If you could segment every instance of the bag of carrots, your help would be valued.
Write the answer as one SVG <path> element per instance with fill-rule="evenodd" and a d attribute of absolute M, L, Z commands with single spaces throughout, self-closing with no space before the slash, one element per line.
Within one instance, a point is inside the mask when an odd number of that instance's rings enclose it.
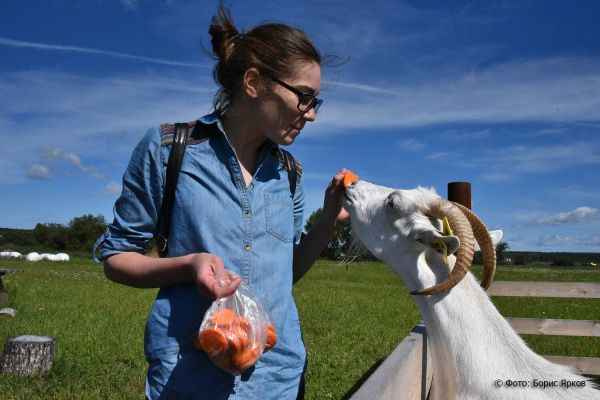
<path fill-rule="evenodd" d="M 242 373 L 254 365 L 260 356 L 276 344 L 276 334 L 274 326 L 264 308 L 251 294 L 247 284 L 242 281 L 235 293 L 228 297 L 215 300 L 206 313 L 199 329 L 196 344 L 197 349 L 205 351 L 217 366 L 235 375 Z"/>

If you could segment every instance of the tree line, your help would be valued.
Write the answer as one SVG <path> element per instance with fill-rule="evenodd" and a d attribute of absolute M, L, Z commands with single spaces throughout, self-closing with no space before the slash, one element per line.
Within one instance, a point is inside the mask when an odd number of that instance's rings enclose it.
<path fill-rule="evenodd" d="M 33 251 L 42 252 L 62 252 L 91 253 L 91 249 L 96 239 L 103 233 L 107 226 L 104 216 L 100 215 L 94 216 L 90 214 L 86 214 L 82 216 L 73 218 L 67 225 L 56 223 L 38 223 L 32 230 L 18 229 L 0 228 L 0 248 L 5 249 L 9 249 L 22 252 L 29 252 Z"/>
<path fill-rule="evenodd" d="M 96 215 L 87 214 L 74 218 L 66 225 L 55 223 L 38 223 L 33 230 L 0 228 L 0 250 L 13 250 L 23 252 L 38 251 L 36 252 L 64 251 L 89 255 L 96 239 L 103 233 L 108 225 L 103 215 Z M 519 252 L 510 251 L 507 242 L 501 242 L 496 245 L 497 264 L 526 265 L 537 263 L 562 266 L 586 265 L 593 261 L 600 262 L 600 255 L 596 253 L 565 253 Z M 327 244 L 321 254 L 321 258 L 333 260 L 375 261 L 377 259 L 359 242 L 353 243 L 350 220 L 346 220 Z M 318 208 L 308 219 L 303 230 L 308 232 L 322 212 L 322 208 Z M 476 252 L 474 259 L 474 264 L 482 264 L 482 259 L 480 252 Z M 154 245 L 152 240 L 148 251 L 152 251 Z"/>

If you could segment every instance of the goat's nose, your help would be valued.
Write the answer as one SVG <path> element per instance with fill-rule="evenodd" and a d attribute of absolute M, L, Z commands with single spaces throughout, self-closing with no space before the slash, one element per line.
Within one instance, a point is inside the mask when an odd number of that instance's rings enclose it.
<path fill-rule="evenodd" d="M 343 184 L 344 188 L 346 188 L 355 184 L 358 180 L 358 176 L 354 173 L 351 171 L 349 171 L 344 175 L 343 180 Z"/>

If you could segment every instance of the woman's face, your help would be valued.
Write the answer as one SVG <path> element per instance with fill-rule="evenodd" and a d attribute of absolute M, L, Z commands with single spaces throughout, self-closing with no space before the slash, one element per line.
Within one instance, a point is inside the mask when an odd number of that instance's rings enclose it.
<path fill-rule="evenodd" d="M 258 110 L 259 119 L 257 123 L 262 134 L 279 145 L 290 145 L 300 133 L 306 122 L 313 122 L 316 118 L 316 112 L 314 107 L 304 113 L 298 110 L 299 97 L 296 93 L 266 77 L 265 80 L 266 86 L 259 97 Z M 288 76 L 273 76 L 278 79 L 301 92 L 317 96 L 320 90 L 321 71 L 319 64 L 312 62 L 305 62 L 300 64 L 294 69 L 294 73 Z"/>

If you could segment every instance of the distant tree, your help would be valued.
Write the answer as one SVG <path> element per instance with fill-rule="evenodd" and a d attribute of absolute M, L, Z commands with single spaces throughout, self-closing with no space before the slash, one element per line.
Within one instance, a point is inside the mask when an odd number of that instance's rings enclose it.
<path fill-rule="evenodd" d="M 41 251 L 56 250 L 65 250 L 68 242 L 68 228 L 62 224 L 54 223 L 43 223 L 45 224 L 37 223 L 33 230 L 32 235 L 38 247 Z"/>
<path fill-rule="evenodd" d="M 576 264 L 572 261 L 565 258 L 555 257 L 557 258 L 554 258 L 551 264 L 551 266 L 557 266 L 570 267 L 575 265 Z"/>
<path fill-rule="evenodd" d="M 103 233 L 106 228 L 107 224 L 103 215 L 94 216 L 90 214 L 86 214 L 82 216 L 73 218 L 69 223 L 68 228 L 68 248 L 71 250 L 81 250 L 86 251 L 91 249 L 96 239 Z"/>
<path fill-rule="evenodd" d="M 475 251 L 473 258 L 472 264 L 475 265 L 483 265 L 483 259 L 481 251 Z"/>
<path fill-rule="evenodd" d="M 520 256 L 515 256 L 513 261 L 513 265 L 519 266 L 526 265 L 527 261 L 525 257 L 518 255 Z"/>
<path fill-rule="evenodd" d="M 44 244 L 48 243 L 49 235 L 49 229 L 47 225 L 45 224 L 37 223 L 33 230 L 33 236 L 35 240 L 36 240 L 38 244 Z"/>
<path fill-rule="evenodd" d="M 349 219 L 343 222 L 343 224 L 336 232 L 327 244 L 320 256 L 326 258 L 333 260 L 340 260 L 346 257 L 348 248 L 351 238 L 351 225 Z M 308 232 L 322 213 L 322 208 L 319 208 L 310 216 L 305 225 L 305 231 Z"/>
<path fill-rule="evenodd" d="M 505 254 L 509 247 L 508 243 L 504 242 L 498 242 L 495 247 L 497 262 L 499 264 L 504 262 Z"/>

